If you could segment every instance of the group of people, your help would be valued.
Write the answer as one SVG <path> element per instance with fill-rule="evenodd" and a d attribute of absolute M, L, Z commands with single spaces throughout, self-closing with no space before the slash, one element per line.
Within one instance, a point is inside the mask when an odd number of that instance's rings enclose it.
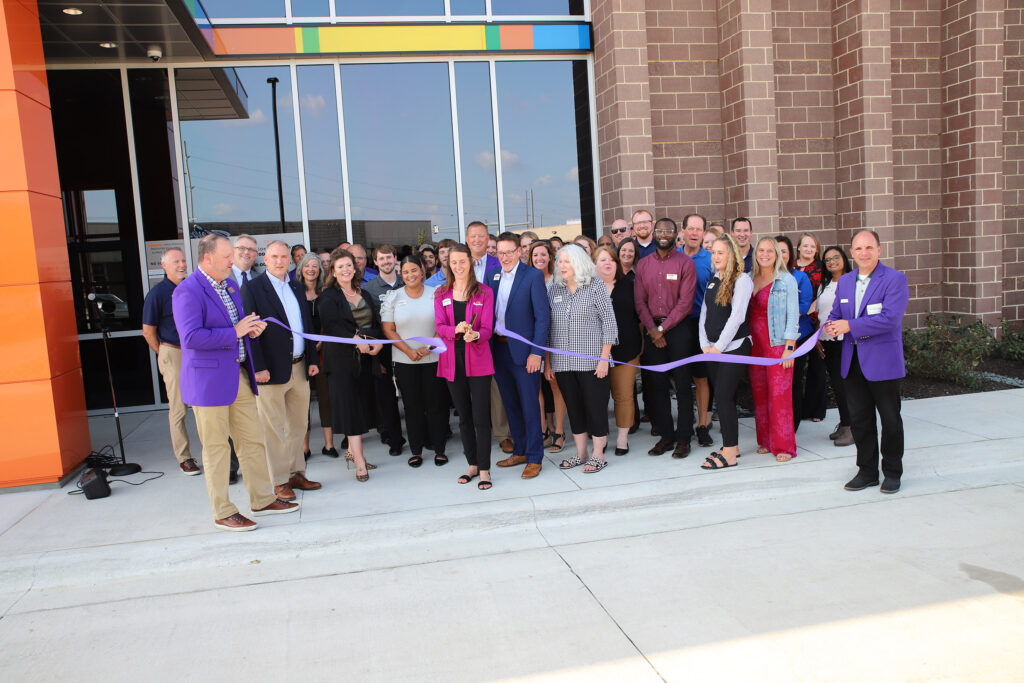
<path fill-rule="evenodd" d="M 801 419 L 824 419 L 828 376 L 841 419 L 831 436 L 837 445 L 857 444 L 858 474 L 845 487 L 855 491 L 878 483 L 879 448 L 875 414 L 881 415 L 883 492 L 899 490 L 903 447 L 898 381 L 903 375 L 901 323 L 908 296 L 906 277 L 880 263 L 881 245 L 876 233 L 862 229 L 851 239 L 852 265 L 844 246 L 821 247 L 814 235 L 803 234 L 795 248 L 786 236 L 754 238 L 750 219 L 735 218 L 727 231 L 694 213 L 677 222 L 640 209 L 627 221 L 617 219 L 602 238 L 541 239 L 534 233 L 490 235 L 481 221 L 467 225 L 465 243 L 446 240 L 414 249 L 377 245 L 371 270 L 364 247 L 347 243 L 314 254 L 277 240 L 266 246 L 263 273 L 253 269 L 258 250 L 254 238 L 208 235 L 198 244 L 198 268 L 188 277 L 181 250 L 168 250 L 162 260 L 167 277 L 146 297 L 144 334 L 157 355 L 169 398 L 172 444 L 182 473 L 199 474 L 184 427 L 185 405 L 194 409 L 215 525 L 240 532 L 257 526 L 230 502 L 227 489 L 240 467 L 254 516 L 297 510 L 296 490 L 313 491 L 322 485 L 307 478 L 311 395 L 316 392 L 326 456 L 337 457 L 336 433 L 360 482 L 375 468 L 363 454 L 363 436 L 375 428 L 393 456 L 405 450 L 398 396 L 403 402 L 410 467 L 421 467 L 428 449 L 436 466 L 447 464 L 451 409 L 456 411 L 467 469 L 456 481 L 490 490 L 492 441 L 499 441 L 503 468 L 522 467 L 522 479 L 538 477 L 547 453 L 560 453 L 566 445 L 566 416 L 575 451 L 558 466 L 594 474 L 608 466 L 609 398 L 614 406 L 614 455 L 629 453 L 629 437 L 647 420 L 658 439 L 648 454 L 686 458 L 693 441 L 710 448 L 712 405 L 717 409 L 722 444 L 700 464 L 707 471 L 734 467 L 739 455 L 737 393 L 749 381 L 754 407 L 758 451 L 783 462 L 796 456 L 795 434 Z M 701 353 L 773 359 L 775 363 L 681 361 Z M 799 345 L 817 335 L 813 352 L 791 359 Z"/>

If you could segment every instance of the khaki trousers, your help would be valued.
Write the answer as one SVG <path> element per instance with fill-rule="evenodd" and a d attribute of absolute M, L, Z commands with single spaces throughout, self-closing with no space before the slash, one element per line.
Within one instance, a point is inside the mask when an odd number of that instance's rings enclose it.
<path fill-rule="evenodd" d="M 179 464 L 192 458 L 185 421 L 187 409 L 181 398 L 180 387 L 180 375 L 182 359 L 181 349 L 161 343 L 158 352 L 158 368 L 161 374 L 165 385 L 169 406 L 168 417 L 171 441 L 174 454 Z"/>
<path fill-rule="evenodd" d="M 206 484 L 215 520 L 224 519 L 239 511 L 231 502 L 228 496 L 230 460 L 229 436 L 233 440 L 243 477 L 244 484 L 249 494 L 251 510 L 262 509 L 276 500 L 270 480 L 262 430 L 258 417 L 255 397 L 252 392 L 246 371 L 240 371 L 238 394 L 234 403 L 226 406 L 203 407 L 193 406 L 202 447 L 202 458 Z"/>
<path fill-rule="evenodd" d="M 635 380 L 638 370 L 634 365 L 639 361 L 639 356 L 629 361 L 633 365 L 613 364 L 609 372 L 610 384 L 610 390 L 613 401 L 616 425 L 619 429 L 632 427 L 635 418 L 634 413 L 634 392 Z"/>
<path fill-rule="evenodd" d="M 500 442 L 506 439 L 510 439 L 511 435 L 507 415 L 501 397 L 496 380 L 492 378 L 490 392 L 490 407 L 491 429 L 494 440 Z"/>
<path fill-rule="evenodd" d="M 283 384 L 261 384 L 256 400 L 262 425 L 268 464 L 272 482 L 276 486 L 287 484 L 293 473 L 305 473 L 306 466 L 302 444 L 307 429 L 310 403 L 310 391 L 305 361 L 291 364 L 291 376 L 288 382 Z"/>

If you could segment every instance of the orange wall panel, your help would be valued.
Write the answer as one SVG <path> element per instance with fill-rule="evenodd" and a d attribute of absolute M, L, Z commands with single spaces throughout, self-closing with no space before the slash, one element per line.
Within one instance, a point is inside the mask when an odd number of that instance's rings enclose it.
<path fill-rule="evenodd" d="M 78 367 L 72 371 L 56 377 L 51 382 L 55 410 L 62 475 L 67 474 L 85 460 L 91 449 L 89 428 L 86 409 L 82 370 Z"/>
<path fill-rule="evenodd" d="M 50 108 L 16 91 L 0 90 L 0 130 L 4 131 L 0 138 L 0 159 L 5 160 L 0 166 L 0 190 L 30 190 L 59 198 L 60 193 Z"/>
<path fill-rule="evenodd" d="M 3 227 L 3 234 L 7 247 L 0 251 L 0 285 L 21 284 L 39 282 L 39 271 L 35 247 L 36 243 L 32 213 L 31 193 L 25 190 L 0 191 L 0 223 Z M 65 259 L 67 250 L 65 245 Z"/>
<path fill-rule="evenodd" d="M 5 359 L 0 365 L 0 382 L 22 382 L 50 378 L 46 332 L 44 323 L 41 287 L 38 283 L 0 287 L 0 329 L 6 332 L 0 336 L 0 358 Z"/>
<path fill-rule="evenodd" d="M 36 3 L 32 0 L 4 0 L 0 5 L 3 16 L 0 20 L 0 90 L 17 90 L 47 106 L 49 102 L 44 56 L 42 46 Z"/>
<path fill-rule="evenodd" d="M 53 380 L 46 379 L 37 381 L 0 384 L 0 433 L 4 434 L 4 448 L 0 450 L 0 486 L 12 486 L 57 481 L 63 474 L 63 470 L 53 392 Z"/>
<path fill-rule="evenodd" d="M 39 285 L 43 310 L 43 321 L 46 337 L 46 345 L 48 356 L 48 377 L 57 377 L 73 371 L 81 367 L 72 289 L 70 281 L 62 282 L 44 282 Z"/>

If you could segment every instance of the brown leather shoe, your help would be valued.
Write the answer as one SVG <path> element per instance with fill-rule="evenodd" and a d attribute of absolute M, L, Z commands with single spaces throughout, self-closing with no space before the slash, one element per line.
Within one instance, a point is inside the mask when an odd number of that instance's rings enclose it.
<path fill-rule="evenodd" d="M 506 438 L 499 443 L 501 450 L 505 453 L 512 453 L 514 449 L 514 445 L 511 439 Z"/>
<path fill-rule="evenodd" d="M 513 455 L 508 458 L 498 461 L 497 464 L 500 467 L 510 467 L 525 464 L 528 459 L 523 455 Z"/>
<path fill-rule="evenodd" d="M 299 510 L 300 504 L 296 502 L 286 502 L 282 500 L 276 500 L 263 508 L 252 511 L 253 516 L 259 516 L 277 514 L 284 514 L 293 512 Z"/>
<path fill-rule="evenodd" d="M 678 443 L 672 454 L 672 458 L 679 459 L 686 458 L 690 453 L 690 443 L 688 440 L 684 442 L 682 441 Z"/>
<path fill-rule="evenodd" d="M 673 448 L 674 442 L 663 439 L 659 439 L 653 448 L 648 451 L 649 455 L 653 455 L 656 456 L 661 455 Z"/>
<path fill-rule="evenodd" d="M 293 490 L 296 489 L 304 491 L 316 490 L 322 487 L 321 483 L 309 480 L 303 473 L 294 473 L 288 481 L 288 484 Z"/>
<path fill-rule="evenodd" d="M 236 512 L 236 513 L 226 518 L 215 520 L 215 526 L 223 530 L 237 532 L 251 531 L 257 528 L 257 523 Z"/>
<path fill-rule="evenodd" d="M 543 465 L 536 463 L 528 463 L 525 467 L 523 472 L 521 476 L 522 479 L 531 479 L 537 477 L 540 473 Z"/>
<path fill-rule="evenodd" d="M 287 482 L 286 484 L 274 486 L 274 491 L 277 498 L 283 501 L 292 501 L 296 499 L 296 495 L 289 484 Z"/>
<path fill-rule="evenodd" d="M 200 469 L 193 458 L 189 458 L 179 464 L 179 467 L 182 473 L 187 476 L 195 476 L 200 474 Z"/>

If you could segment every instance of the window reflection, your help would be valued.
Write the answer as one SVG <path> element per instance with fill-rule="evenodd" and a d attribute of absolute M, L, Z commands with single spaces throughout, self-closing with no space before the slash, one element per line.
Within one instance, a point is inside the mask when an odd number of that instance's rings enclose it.
<path fill-rule="evenodd" d="M 337 102 L 333 66 L 298 66 L 297 75 L 308 217 L 311 246 L 324 247 L 338 245 L 346 236 L 345 215 Z"/>
<path fill-rule="evenodd" d="M 541 62 L 497 62 L 496 67 L 505 222 L 511 229 L 567 226 L 559 234 L 580 234 L 581 206 L 573 70 L 571 61 L 545 61 Z"/>
<path fill-rule="evenodd" d="M 492 15 L 583 15 L 583 0 L 492 0 Z"/>
<path fill-rule="evenodd" d="M 264 18 L 285 17 L 285 11 L 284 0 L 246 0 L 242 2 L 235 0 L 198 0 L 208 17 L 212 19 L 223 18 Z"/>
<path fill-rule="evenodd" d="M 377 0 L 335 0 L 336 15 L 340 17 L 349 16 L 428 16 L 444 14 L 444 5 L 443 0 L 391 0 L 384 2 Z"/>
<path fill-rule="evenodd" d="M 291 0 L 291 11 L 293 18 L 314 17 L 330 17 L 330 8 L 328 0 Z"/>
<path fill-rule="evenodd" d="M 496 181 L 489 67 L 486 62 L 457 62 L 455 66 L 455 74 L 459 127 L 461 172 L 463 189 L 464 225 L 471 221 L 480 220 L 491 226 L 498 226 Z"/>
<path fill-rule="evenodd" d="M 286 67 L 247 67 L 232 70 L 236 79 L 213 78 L 218 69 L 176 70 L 179 109 L 183 114 L 180 128 L 185 159 L 184 170 L 189 229 L 193 239 L 216 229 L 231 234 L 268 234 L 302 232 L 290 74 Z M 279 123 L 285 229 L 281 226 L 273 118 L 276 106 Z M 276 103 L 272 99 L 272 86 L 266 81 L 272 77 L 278 78 Z"/>
<path fill-rule="evenodd" d="M 414 244 L 421 239 L 433 241 L 446 237 L 458 238 L 458 228 L 450 99 L 447 63 L 407 63 L 350 65 L 341 67 L 353 232 L 356 241 L 374 244 L 386 241 L 399 244 Z"/>
<path fill-rule="evenodd" d="M 178 190 L 178 173 L 175 160 L 171 108 L 167 72 L 162 69 L 130 69 L 128 79 L 133 127 L 144 238 L 146 242 L 161 240 L 174 240 L 183 238 Z"/>
<path fill-rule="evenodd" d="M 486 12 L 486 5 L 485 0 L 451 0 L 450 5 L 451 15 L 484 15 Z"/>

